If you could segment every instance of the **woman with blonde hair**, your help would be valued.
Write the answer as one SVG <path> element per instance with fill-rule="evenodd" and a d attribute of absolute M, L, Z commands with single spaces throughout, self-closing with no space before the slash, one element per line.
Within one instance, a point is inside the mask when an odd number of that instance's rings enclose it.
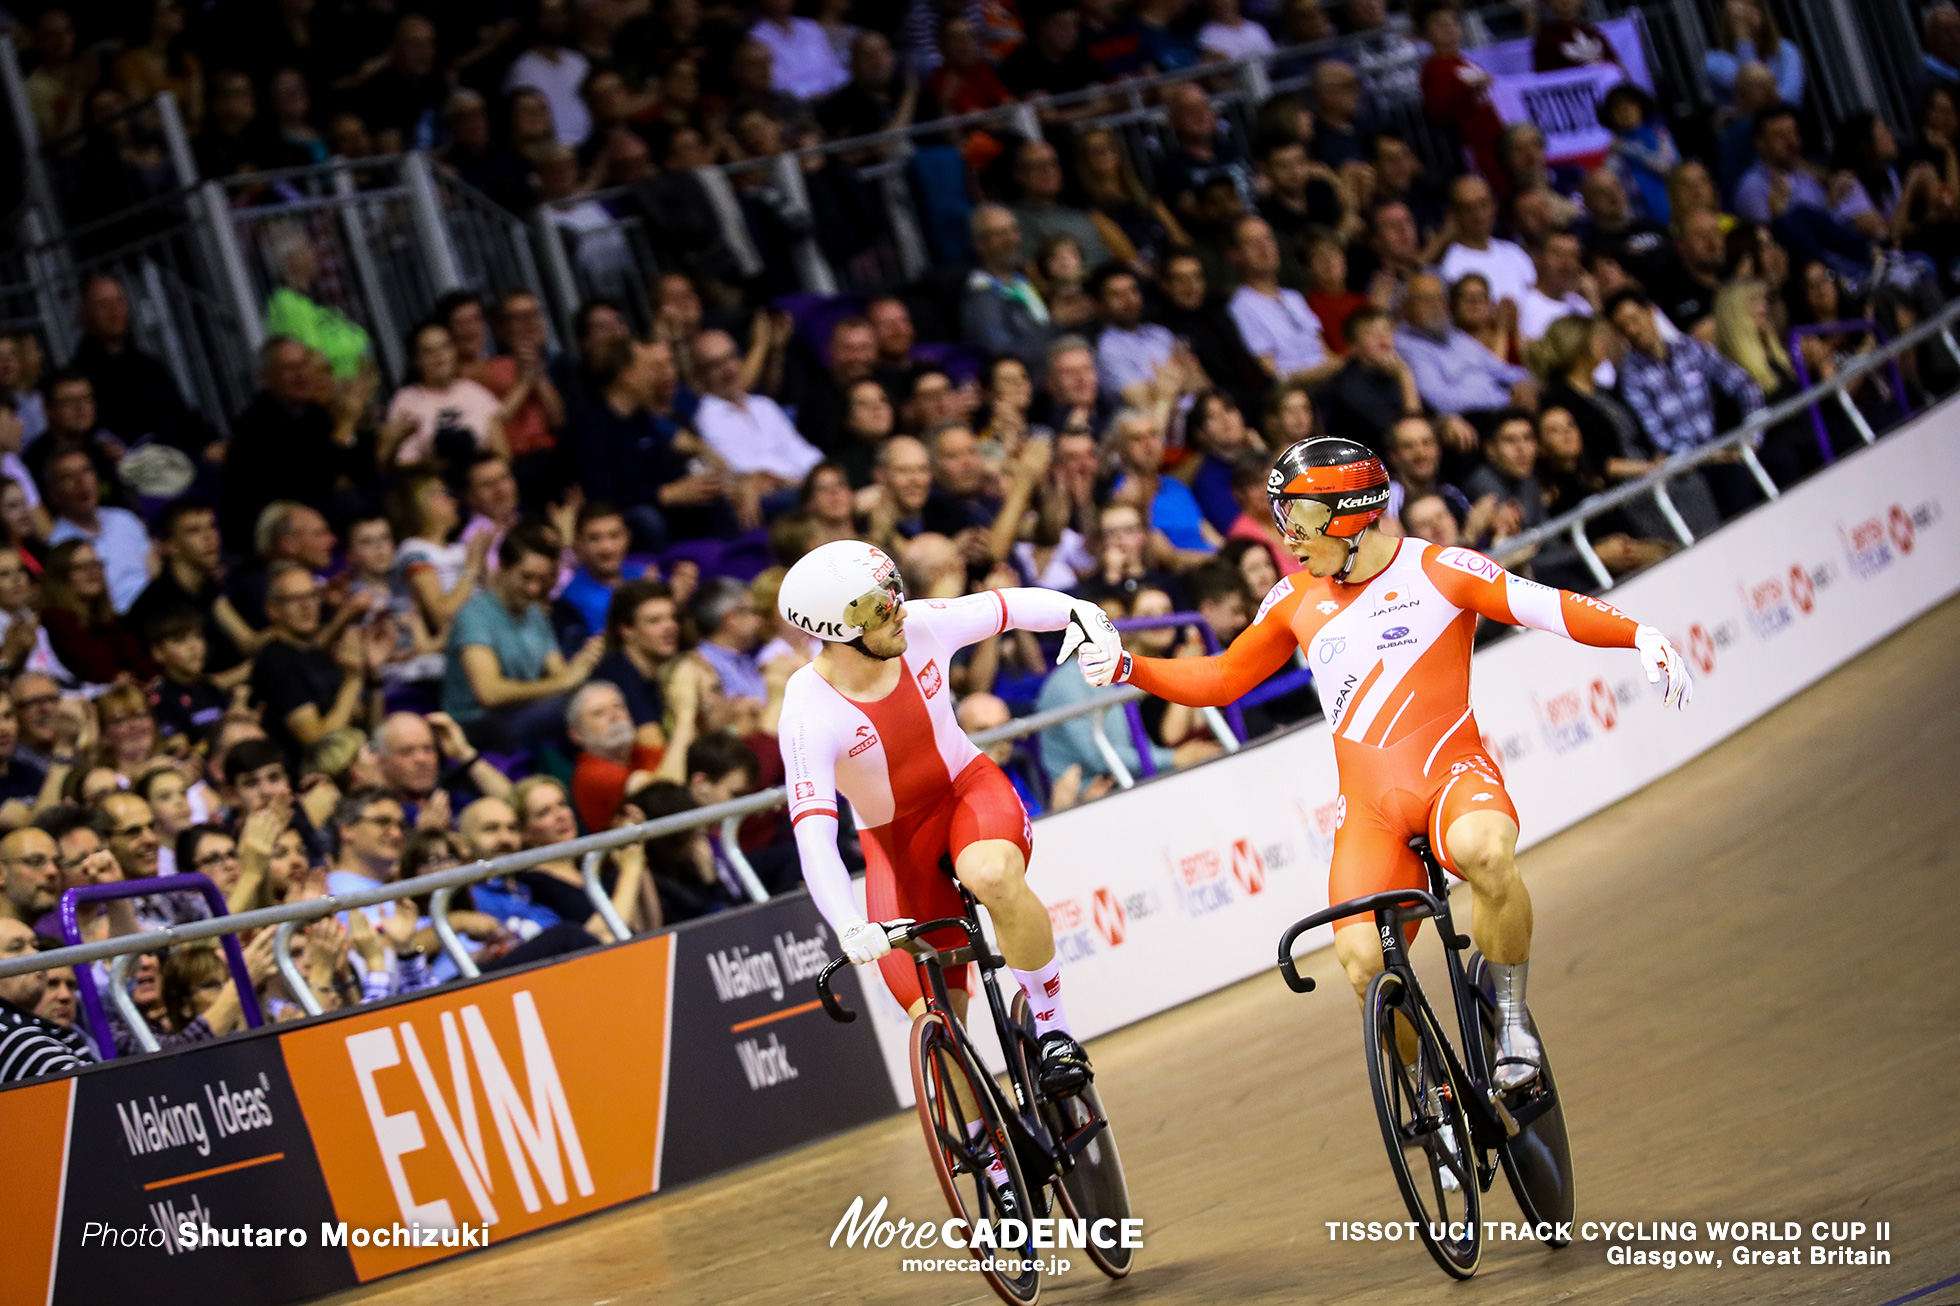
<path fill-rule="evenodd" d="M 125 786 L 133 785 L 136 778 L 159 752 L 157 727 L 147 692 L 133 682 L 123 682 L 114 685 L 94 701 L 99 730 L 101 764 L 114 768 Z"/>
<path fill-rule="evenodd" d="M 1171 249 L 1188 248 L 1193 243 L 1164 202 L 1144 187 L 1115 130 L 1097 127 L 1078 136 L 1075 143 L 1075 173 L 1099 235 L 1113 258 L 1132 265 L 1145 275 L 1154 275 Z"/>
<path fill-rule="evenodd" d="M 1716 346 L 1720 353 L 1746 370 L 1761 388 L 1766 404 L 1773 405 L 1796 395 L 1801 389 L 1790 353 L 1776 331 L 1767 284 L 1743 277 L 1727 283 L 1717 295 L 1714 310 Z M 1765 469 L 1779 486 L 1787 486 L 1823 464 L 1814 428 L 1803 415 L 1786 420 L 1765 433 L 1756 452 Z M 1824 405 L 1824 419 L 1839 448 L 1855 443 L 1856 437 L 1836 405 Z"/>
<path fill-rule="evenodd" d="M 534 775 L 516 783 L 507 798 L 516 814 L 526 850 L 547 847 L 577 838 L 577 819 L 564 783 L 550 775 Z M 569 923 L 580 924 L 597 938 L 611 938 L 604 920 L 587 895 L 578 861 L 567 855 L 515 874 L 514 880 L 528 891 L 532 900 Z M 646 874 L 646 857 L 640 845 L 628 845 L 613 852 L 609 891 L 612 906 L 631 932 L 647 929 L 661 920 Z M 605 887 L 608 877 L 602 873 L 601 884 Z"/>

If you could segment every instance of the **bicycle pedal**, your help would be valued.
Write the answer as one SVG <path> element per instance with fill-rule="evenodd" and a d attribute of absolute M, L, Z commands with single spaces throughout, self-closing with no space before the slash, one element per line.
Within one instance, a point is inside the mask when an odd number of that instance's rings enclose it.
<path fill-rule="evenodd" d="M 1520 1132 L 1520 1126 L 1504 1103 L 1501 1095 L 1495 1088 L 1486 1091 L 1490 1106 L 1503 1127 L 1507 1137 L 1516 1137 Z"/>

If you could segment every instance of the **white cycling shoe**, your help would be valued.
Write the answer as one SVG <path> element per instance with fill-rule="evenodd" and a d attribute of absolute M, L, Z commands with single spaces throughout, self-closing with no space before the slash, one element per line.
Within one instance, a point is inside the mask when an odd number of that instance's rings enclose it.
<path fill-rule="evenodd" d="M 1501 1092 L 1510 1092 L 1528 1085 L 1540 1075 L 1543 1062 L 1542 1046 L 1531 1030 L 1520 1021 L 1500 1024 L 1498 1032 L 1498 1055 L 1491 1069 L 1495 1087 Z"/>

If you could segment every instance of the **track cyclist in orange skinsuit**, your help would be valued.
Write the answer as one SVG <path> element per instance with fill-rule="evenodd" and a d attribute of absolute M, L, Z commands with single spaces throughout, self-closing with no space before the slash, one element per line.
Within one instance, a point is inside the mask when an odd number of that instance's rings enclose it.
<path fill-rule="evenodd" d="M 1254 621 L 1221 656 L 1170 660 L 1084 650 L 1082 670 L 1092 685 L 1126 681 L 1169 701 L 1193 706 L 1228 705 L 1283 667 L 1296 646 L 1305 651 L 1333 736 L 1340 785 L 1328 899 L 1335 903 L 1391 888 L 1426 888 L 1423 868 L 1407 840 L 1424 832 L 1443 866 L 1473 886 L 1473 938 L 1494 972 L 1500 1023 L 1495 1079 L 1505 1091 L 1530 1083 L 1542 1066 L 1542 1052 L 1526 1023 L 1525 990 L 1532 926 L 1531 902 L 1516 866 L 1517 814 L 1496 767 L 1484 751 L 1469 704 L 1469 673 L 1476 616 L 1548 631 L 1591 646 L 1637 649 L 1652 684 L 1665 679 L 1665 703 L 1685 707 L 1693 690 L 1685 661 L 1660 631 L 1635 622 L 1607 603 L 1514 576 L 1473 550 L 1386 535 L 1373 525 L 1388 503 L 1389 474 L 1371 451 L 1351 441 L 1319 437 L 1295 443 L 1280 457 L 1268 483 L 1277 528 L 1306 571 L 1281 580 L 1266 597 Z M 1383 966 L 1381 944 L 1367 916 L 1336 921 L 1335 949 L 1359 996 Z"/>

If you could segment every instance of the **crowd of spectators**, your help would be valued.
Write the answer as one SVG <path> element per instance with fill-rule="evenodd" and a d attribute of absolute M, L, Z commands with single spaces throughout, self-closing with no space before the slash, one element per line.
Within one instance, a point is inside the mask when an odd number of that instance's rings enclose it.
<path fill-rule="evenodd" d="M 1387 531 L 1490 550 L 1827 376 L 1944 303 L 1960 256 L 1960 13 L 1933 11 L 1919 121 L 1898 133 L 1868 112 L 1834 124 L 1828 160 L 1808 149 L 1802 58 L 1756 0 L 1733 0 L 1706 75 L 1723 107 L 1711 123 L 1669 124 L 1631 84 L 1601 105 L 1614 145 L 1599 159 L 1551 166 L 1536 128 L 1501 123 L 1452 4 L 1339 6 L 1349 44 L 1304 68 L 1309 86 L 1224 123 L 1199 82 L 1166 86 L 1158 156 L 1048 97 L 1335 33 L 1320 5 L 1047 4 L 825 3 L 813 18 L 773 0 L 748 13 L 695 0 L 539 0 L 522 8 L 298 3 L 183 8 L 162 0 L 127 18 L 118 54 L 59 7 L 40 13 L 29 90 L 45 136 L 73 127 L 103 99 L 177 90 L 212 174 L 374 149 L 423 148 L 514 209 L 631 178 L 673 242 L 639 329 L 618 301 L 591 297 L 554 351 L 538 296 L 450 294 L 406 338 L 407 382 L 385 395 L 368 330 L 309 295 L 318 268 L 304 240 L 283 251 L 256 395 L 221 435 L 132 337 L 127 287 L 103 274 L 82 288 L 79 351 L 53 366 L 31 332 L 0 338 L 0 873 L 0 957 L 48 945 L 62 888 L 199 870 L 235 911 L 352 890 L 711 804 L 777 783 L 783 686 L 816 649 L 775 614 L 782 571 L 817 543 L 863 537 L 892 552 L 915 599 L 1038 583 L 1102 602 L 1141 654 L 1191 654 L 1235 636 L 1295 560 L 1279 545 L 1264 489 L 1276 453 L 1315 432 L 1364 442 L 1393 472 Z M 978 133 L 950 143 L 956 222 L 933 217 L 952 277 L 786 306 L 793 275 L 750 190 L 740 200 L 764 267 L 745 274 L 710 256 L 722 220 L 688 169 L 1020 99 L 1036 102 L 1042 137 Z M 798 880 L 781 818 L 758 815 L 729 844 L 705 829 L 612 854 L 601 887 L 631 932 L 680 922 Z M 323 919 L 299 935 L 301 972 L 327 1008 L 453 979 L 418 898 Z M 475 885 L 451 917 L 484 969 L 591 946 L 612 934 L 569 859 Z M 970 730 L 1096 695 L 1031 634 L 986 640 L 950 671 Z M 0 986 L 0 1079 L 44 1072 L 137 1036 L 78 1022 L 72 975 Z M 164 1044 L 216 1037 L 243 1021 L 218 953 L 189 946 L 131 969 L 134 1002 Z M 1106 794 L 1115 771 L 1086 718 L 995 750 L 1033 812 Z M 1154 703 L 1140 733 L 1105 731 L 1122 765 L 1187 766 L 1219 751 L 1211 717 Z M 1696 535 L 1762 500 L 1752 469 L 1729 457 L 1673 477 L 1672 507 Z M 1644 498 L 1589 523 L 1593 554 L 1617 576 L 1678 549 L 1673 521 Z M 1770 427 L 1756 453 L 1788 485 L 1859 438 L 1837 407 Z M 1909 353 L 1851 388 L 1858 412 L 1881 425 L 1951 382 L 1937 356 Z M 1543 0 L 1533 51 L 1541 69 L 1616 58 L 1574 0 Z M 192 918 L 204 909 L 188 895 L 156 894 L 83 909 L 85 939 Z M 1383 115 L 1391 103 L 1419 104 L 1464 160 L 1444 176 Z M 299 1012 L 261 931 L 244 949 L 251 980 L 274 1017 Z M 1515 564 L 1546 582 L 1591 589 L 1585 560 L 1564 542 Z M 849 215 L 847 166 L 811 165 L 812 188 Z M 1284 692 L 1247 716 L 1254 732 L 1313 710 Z"/>

